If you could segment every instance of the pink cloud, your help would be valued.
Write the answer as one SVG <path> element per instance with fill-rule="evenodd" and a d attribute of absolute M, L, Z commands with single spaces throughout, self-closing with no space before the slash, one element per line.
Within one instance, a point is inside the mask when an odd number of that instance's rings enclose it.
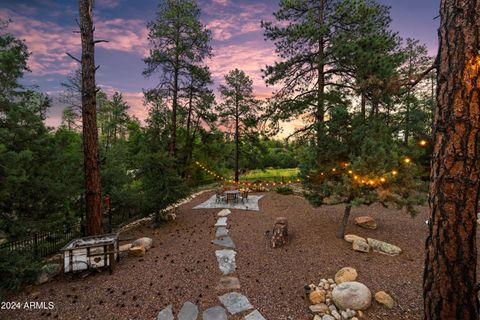
<path fill-rule="evenodd" d="M 0 19 L 12 19 L 13 21 L 9 26 L 8 31 L 21 39 L 25 40 L 31 55 L 28 63 L 29 67 L 35 75 L 42 75 L 55 74 L 68 75 L 73 70 L 78 67 L 78 63 L 66 55 L 66 52 L 78 57 L 81 49 L 79 33 L 73 33 L 73 31 L 79 28 L 73 25 L 67 27 L 51 22 L 42 21 L 17 14 L 9 10 L 3 10 L 0 13 Z M 96 39 L 104 39 L 110 41 L 106 43 L 97 44 L 106 49 L 134 53 L 144 57 L 148 52 L 148 42 L 147 38 L 148 32 L 144 21 L 140 20 L 117 19 L 105 20 L 99 20 L 95 23 L 96 31 L 95 35 Z"/>

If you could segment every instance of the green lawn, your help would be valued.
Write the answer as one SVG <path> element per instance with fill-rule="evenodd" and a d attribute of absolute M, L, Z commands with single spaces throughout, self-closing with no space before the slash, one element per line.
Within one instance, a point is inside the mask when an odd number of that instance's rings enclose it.
<path fill-rule="evenodd" d="M 250 171 L 245 174 L 240 176 L 240 181 L 253 181 L 257 180 L 268 181 L 285 181 L 297 179 L 298 174 L 300 169 L 296 168 L 288 168 L 286 169 L 276 169 L 254 170 Z"/>

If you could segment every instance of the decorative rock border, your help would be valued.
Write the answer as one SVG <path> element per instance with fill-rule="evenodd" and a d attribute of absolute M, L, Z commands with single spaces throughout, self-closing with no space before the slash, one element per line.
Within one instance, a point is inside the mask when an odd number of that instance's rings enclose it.
<path fill-rule="evenodd" d="M 184 198 L 173 204 L 162 210 L 161 209 L 161 213 L 166 213 L 174 209 L 191 201 L 202 194 L 208 192 L 215 190 L 216 189 L 207 189 L 195 193 L 189 196 Z M 120 228 L 119 233 L 127 231 L 142 225 L 148 222 L 152 221 L 153 217 L 155 214 L 153 213 L 148 216 L 134 221 Z"/>

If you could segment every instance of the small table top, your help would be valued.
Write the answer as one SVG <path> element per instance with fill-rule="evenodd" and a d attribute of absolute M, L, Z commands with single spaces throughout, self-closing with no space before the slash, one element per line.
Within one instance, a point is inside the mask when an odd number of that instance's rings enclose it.
<path fill-rule="evenodd" d="M 226 194 L 238 194 L 241 192 L 238 190 L 229 190 L 224 192 Z"/>

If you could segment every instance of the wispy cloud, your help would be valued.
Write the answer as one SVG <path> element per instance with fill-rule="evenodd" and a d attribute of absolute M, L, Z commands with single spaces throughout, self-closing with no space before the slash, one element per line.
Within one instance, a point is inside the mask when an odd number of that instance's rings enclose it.
<path fill-rule="evenodd" d="M 21 39 L 25 40 L 31 55 L 29 62 L 29 67 L 32 71 L 34 75 L 42 75 L 55 74 L 68 75 L 73 70 L 78 67 L 77 63 L 66 55 L 66 52 L 78 56 L 80 52 L 80 37 L 78 33 L 72 32 L 78 28 L 74 24 L 67 26 L 58 24 L 20 15 L 7 9 L 0 12 L 0 19 L 12 19 L 13 22 L 9 25 L 8 31 Z M 142 57 L 148 53 L 148 47 L 147 36 L 148 32 L 144 21 L 137 19 L 122 19 L 103 20 L 100 19 L 96 24 L 96 38 L 108 40 L 110 42 L 101 44 L 102 47 L 109 50 L 115 50 L 137 54 Z"/>
<path fill-rule="evenodd" d="M 247 4 L 236 2 L 232 2 L 224 0 L 217 0 L 204 3 L 202 3 L 202 10 L 207 17 L 206 25 L 212 32 L 213 39 L 219 41 L 224 41 L 232 39 L 232 38 L 254 32 L 260 32 L 261 28 L 260 21 L 265 18 L 271 16 L 271 11 L 266 5 L 261 3 L 251 4 Z"/>
<path fill-rule="evenodd" d="M 266 86 L 263 79 L 261 70 L 267 64 L 272 64 L 276 56 L 273 47 L 263 42 L 250 41 L 242 44 L 234 44 L 217 47 L 214 51 L 214 56 L 208 64 L 212 72 L 213 77 L 217 83 L 223 82 L 223 77 L 231 70 L 237 68 L 243 70 L 252 80 L 254 84 L 255 94 L 258 98 L 265 98 L 271 95 L 274 88 Z"/>

